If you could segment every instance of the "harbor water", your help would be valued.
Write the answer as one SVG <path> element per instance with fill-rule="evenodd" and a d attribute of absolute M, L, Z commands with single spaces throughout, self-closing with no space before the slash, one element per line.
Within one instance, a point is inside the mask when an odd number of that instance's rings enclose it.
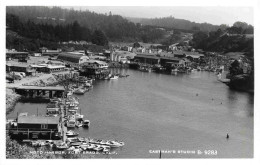
<path fill-rule="evenodd" d="M 218 82 L 215 74 L 210 72 L 194 72 L 187 74 L 182 74 L 170 75 L 144 72 L 128 69 L 113 69 L 112 72 L 131 75 L 129 77 L 116 80 L 95 80 L 93 89 L 81 96 L 77 96 L 80 102 L 81 113 L 91 122 L 89 129 L 79 128 L 73 129 L 83 137 L 88 137 L 107 140 L 114 139 L 125 142 L 124 146 L 114 151 L 117 152 L 107 156 L 101 155 L 95 156 L 98 158 L 102 157 L 121 158 L 159 158 L 160 154 L 158 151 L 161 150 L 161 158 L 253 158 L 254 130 L 254 125 L 253 94 L 231 90 L 225 84 Z M 44 115 L 46 111 L 47 104 L 25 103 L 17 103 L 14 111 L 7 116 L 7 118 L 15 118 L 17 113 L 26 112 L 33 114 Z M 229 139 L 225 138 L 229 133 Z"/>

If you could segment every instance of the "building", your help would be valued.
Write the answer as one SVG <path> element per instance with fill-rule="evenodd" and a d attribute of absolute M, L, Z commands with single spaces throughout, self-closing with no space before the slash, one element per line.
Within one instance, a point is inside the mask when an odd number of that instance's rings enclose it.
<path fill-rule="evenodd" d="M 19 115 L 17 121 L 17 126 L 16 128 L 10 127 L 13 129 L 9 129 L 9 132 L 12 137 L 22 138 L 31 139 L 39 139 L 37 138 L 44 139 L 59 139 L 61 134 L 61 130 L 60 117 L 51 117 L 39 116 L 35 116 Z"/>
<path fill-rule="evenodd" d="M 137 55 L 134 53 L 133 53 L 126 51 L 114 51 L 116 52 L 112 52 L 110 55 L 110 60 L 112 61 L 124 63 L 128 63 L 130 59 L 135 59 L 133 58 Z"/>
<path fill-rule="evenodd" d="M 133 48 L 134 47 L 127 46 L 123 46 L 125 47 L 121 47 L 121 50 L 131 52 Z"/>
<path fill-rule="evenodd" d="M 77 68 L 82 64 L 88 61 L 89 59 L 89 57 L 82 53 L 68 52 L 62 52 L 64 53 L 60 53 L 60 54 L 57 58 L 57 60 L 59 60 L 63 62 L 68 65 L 72 66 L 73 67 L 77 67 Z"/>
<path fill-rule="evenodd" d="M 40 52 L 42 53 L 42 56 L 56 56 L 60 54 L 61 53 L 61 49 L 54 50 L 50 50 L 45 47 L 41 47 L 43 48 L 40 48 Z"/>
<path fill-rule="evenodd" d="M 65 70 L 65 66 L 61 65 L 47 65 L 47 66 L 39 68 L 38 71 L 47 73 L 60 72 Z"/>
<path fill-rule="evenodd" d="M 184 58 L 177 58 L 165 57 L 161 57 L 160 62 L 160 63 L 162 66 L 166 66 L 168 62 L 169 63 L 170 63 L 174 65 L 176 66 L 174 67 L 180 67 L 178 66 L 186 67 L 190 65 L 190 61 L 188 59 Z"/>
<path fill-rule="evenodd" d="M 6 54 L 6 61 L 16 59 L 19 61 L 17 62 L 27 62 L 28 56 L 29 58 L 29 53 L 27 52 L 23 52 L 11 51 L 7 51 Z"/>
<path fill-rule="evenodd" d="M 106 62 L 95 60 L 88 60 L 88 61 L 82 64 L 81 63 L 80 71 L 80 75 L 85 76 L 101 79 L 106 77 L 108 76 L 110 72 L 107 68 L 108 68 L 108 64 Z"/>
<path fill-rule="evenodd" d="M 108 68 L 108 64 L 105 62 L 97 60 L 90 60 L 86 61 L 86 62 L 81 64 L 82 67 L 90 68 L 103 69 L 107 69 Z"/>
<path fill-rule="evenodd" d="M 36 70 L 28 64 L 26 63 L 22 63 L 11 61 L 13 62 L 7 62 L 6 65 L 6 71 L 9 72 L 24 72 L 28 77 L 28 75 L 32 75 Z"/>
<path fill-rule="evenodd" d="M 159 57 L 154 54 L 138 54 L 134 57 L 134 61 L 139 63 L 152 64 L 150 65 L 159 64 L 160 60 L 160 57 Z"/>

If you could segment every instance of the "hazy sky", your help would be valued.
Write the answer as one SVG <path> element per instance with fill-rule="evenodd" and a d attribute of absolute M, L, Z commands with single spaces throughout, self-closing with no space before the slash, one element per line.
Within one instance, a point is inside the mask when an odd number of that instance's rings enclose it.
<path fill-rule="evenodd" d="M 112 14 L 116 14 L 121 15 L 127 17 L 141 17 L 145 18 L 166 17 L 172 15 L 173 17 L 193 21 L 199 23 L 203 23 L 205 22 L 217 25 L 224 24 L 232 25 L 234 22 L 239 21 L 246 22 L 253 25 L 254 24 L 253 17 L 253 7 L 243 7 L 239 6 L 235 7 L 211 7 L 213 6 L 207 7 L 206 6 L 200 7 L 193 6 L 191 7 L 182 7 L 184 6 L 178 7 L 174 6 L 174 7 L 145 6 L 87 6 L 84 7 L 72 7 L 75 9 L 87 10 L 93 11 L 99 13 L 107 13 L 112 12 Z M 73 8 L 71 7 L 65 7 L 68 8 Z"/>

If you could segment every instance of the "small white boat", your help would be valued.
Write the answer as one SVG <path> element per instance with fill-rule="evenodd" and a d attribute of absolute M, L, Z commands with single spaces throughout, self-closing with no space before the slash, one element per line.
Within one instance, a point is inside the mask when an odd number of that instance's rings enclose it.
<path fill-rule="evenodd" d="M 74 93 L 75 94 L 83 95 L 87 90 L 84 88 L 79 88 L 75 90 Z"/>
<path fill-rule="evenodd" d="M 120 76 L 112 75 L 110 78 L 110 80 L 117 80 L 119 77 Z"/>
<path fill-rule="evenodd" d="M 97 146 L 93 144 L 91 144 L 86 148 L 89 150 L 91 150 Z"/>
<path fill-rule="evenodd" d="M 112 141 L 106 141 L 108 142 L 104 145 L 107 145 L 111 147 L 120 147 L 124 145 L 124 142 L 120 142 L 111 140 Z"/>
<path fill-rule="evenodd" d="M 79 134 L 73 131 L 69 130 L 66 134 L 66 136 L 71 137 L 78 136 Z"/>

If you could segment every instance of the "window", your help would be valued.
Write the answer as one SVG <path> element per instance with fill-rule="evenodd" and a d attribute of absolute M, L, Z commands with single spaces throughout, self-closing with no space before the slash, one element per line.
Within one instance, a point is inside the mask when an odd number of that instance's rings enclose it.
<path fill-rule="evenodd" d="M 48 127 L 48 125 L 46 124 L 42 124 L 41 127 L 41 129 L 47 129 Z"/>

